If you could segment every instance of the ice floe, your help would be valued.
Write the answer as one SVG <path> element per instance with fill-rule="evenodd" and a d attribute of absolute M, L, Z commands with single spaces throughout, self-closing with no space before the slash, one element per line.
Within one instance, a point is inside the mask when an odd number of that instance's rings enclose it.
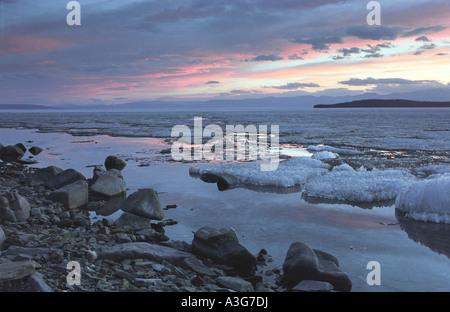
<path fill-rule="evenodd" d="M 405 217 L 416 220 L 440 223 L 450 223 L 450 174 L 442 174 L 440 175 L 436 175 L 431 178 L 414 182 L 407 188 L 400 193 L 396 200 L 395 206 L 399 210 L 405 213 Z"/>

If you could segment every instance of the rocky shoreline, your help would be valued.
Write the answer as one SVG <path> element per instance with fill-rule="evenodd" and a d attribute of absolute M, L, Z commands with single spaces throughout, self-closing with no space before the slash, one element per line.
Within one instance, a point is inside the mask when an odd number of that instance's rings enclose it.
<path fill-rule="evenodd" d="M 127 163 L 112 155 L 105 160 L 105 168 L 95 167 L 91 179 L 72 169 L 65 170 L 55 167 L 37 169 L 19 162 L 28 151 L 36 155 L 43 150 L 36 147 L 27 150 L 23 144 L 4 147 L 0 146 L 0 216 L 0 292 L 9 292 L 225 292 L 350 291 L 352 283 L 349 277 L 339 269 L 339 262 L 335 257 L 325 252 L 313 249 L 301 242 L 293 242 L 287 252 L 282 268 L 272 267 L 272 257 L 263 249 L 256 255 L 252 254 L 239 242 L 237 234 L 232 227 L 218 229 L 206 226 L 194 232 L 192 242 L 174 241 L 165 235 L 164 226 L 176 226 L 178 221 L 164 218 L 164 211 L 170 207 L 162 207 L 157 190 L 144 189 L 126 196 L 126 183 L 121 174 Z M 123 212 L 120 218 L 113 222 L 106 219 L 92 221 L 89 214 L 109 204 L 119 205 Z"/>

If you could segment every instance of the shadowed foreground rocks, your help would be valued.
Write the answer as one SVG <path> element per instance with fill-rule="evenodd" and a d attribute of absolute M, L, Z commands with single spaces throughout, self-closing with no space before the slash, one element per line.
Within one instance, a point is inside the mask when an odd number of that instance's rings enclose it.
<path fill-rule="evenodd" d="M 339 263 L 332 255 L 313 249 L 301 243 L 293 243 L 289 249 L 282 268 L 275 267 L 272 259 L 264 248 L 255 255 L 238 241 L 238 236 L 233 228 L 227 227 L 218 229 L 206 225 L 195 232 L 191 242 L 170 240 L 165 234 L 164 226 L 176 226 L 177 221 L 164 218 L 164 212 L 157 191 L 149 189 L 141 190 L 126 197 L 125 184 L 119 170 L 121 162 L 115 159 L 116 168 L 107 169 L 95 168 L 92 179 L 87 179 L 75 170 L 52 167 L 37 169 L 18 164 L 2 164 L 0 180 L 0 291 L 59 292 L 63 291 L 106 292 L 208 292 L 227 291 L 250 292 L 321 291 L 350 291 L 351 282 L 347 275 L 339 269 Z M 109 203 L 122 208 L 122 215 L 114 222 L 107 219 L 91 219 L 92 211 L 101 210 Z M 80 264 L 80 283 L 72 286 L 68 282 L 73 267 L 69 264 L 74 261 Z"/>

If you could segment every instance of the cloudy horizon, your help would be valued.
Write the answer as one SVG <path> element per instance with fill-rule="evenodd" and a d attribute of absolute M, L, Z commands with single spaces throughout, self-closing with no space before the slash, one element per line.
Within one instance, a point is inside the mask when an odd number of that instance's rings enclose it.
<path fill-rule="evenodd" d="M 450 53 L 450 2 L 442 0 L 434 1 L 381 1 L 381 26 L 369 26 L 366 22 L 368 1 L 308 0 L 271 1 L 267 0 L 221 0 L 149 1 L 135 0 L 107 1 L 101 0 L 81 1 L 81 26 L 67 26 L 67 1 L 0 0 L 0 104 L 38 104 L 42 105 L 77 104 L 113 104 L 158 99 L 192 100 L 230 99 L 252 97 L 299 95 L 353 95 L 368 92 L 382 94 L 450 89 Z"/>

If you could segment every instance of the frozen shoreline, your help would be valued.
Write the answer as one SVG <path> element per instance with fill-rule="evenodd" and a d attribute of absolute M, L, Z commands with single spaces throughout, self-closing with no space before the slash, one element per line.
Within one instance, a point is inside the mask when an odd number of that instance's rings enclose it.
<path fill-rule="evenodd" d="M 112 153 L 129 157 L 129 164 L 123 173 L 130 192 L 143 187 L 152 187 L 162 192 L 161 199 L 165 204 L 176 204 L 178 208 L 167 211 L 167 217 L 180 221 L 178 225 L 167 228 L 167 235 L 173 239 L 189 241 L 192 237 L 190 233 L 207 224 L 217 227 L 233 226 L 240 235 L 240 239 L 253 253 L 264 247 L 278 262 L 283 258 L 290 242 L 298 240 L 304 241 L 313 247 L 329 251 L 340 259 L 343 270 L 348 272 L 354 282 L 354 291 L 377 291 L 365 284 L 365 266 L 369 261 L 377 260 L 383 265 L 385 281 L 378 291 L 414 291 L 427 289 L 433 292 L 437 289 L 448 291 L 448 258 L 450 253 L 446 239 L 448 225 L 435 229 L 431 225 L 402 220 L 399 225 L 393 206 L 365 209 L 345 204 L 309 204 L 302 200 L 299 193 L 283 194 L 255 192 L 241 188 L 219 193 L 216 186 L 191 177 L 188 172 L 191 165 L 170 162 L 158 152 L 168 147 L 163 141 L 141 138 L 113 138 L 104 136 L 75 137 L 65 134 L 39 133 L 29 130 L 0 129 L 0 133 L 14 141 L 17 137 L 28 138 L 38 145 L 50 147 L 39 158 L 38 168 L 54 164 L 63 168 L 74 168 L 90 177 L 93 167 L 86 168 L 86 164 L 94 165 L 101 163 L 101 159 Z M 403 263 L 409 263 L 409 273 L 402 275 Z M 432 173 L 429 168 L 420 172 L 424 177 Z M 139 167 L 144 161 L 150 166 Z"/>

